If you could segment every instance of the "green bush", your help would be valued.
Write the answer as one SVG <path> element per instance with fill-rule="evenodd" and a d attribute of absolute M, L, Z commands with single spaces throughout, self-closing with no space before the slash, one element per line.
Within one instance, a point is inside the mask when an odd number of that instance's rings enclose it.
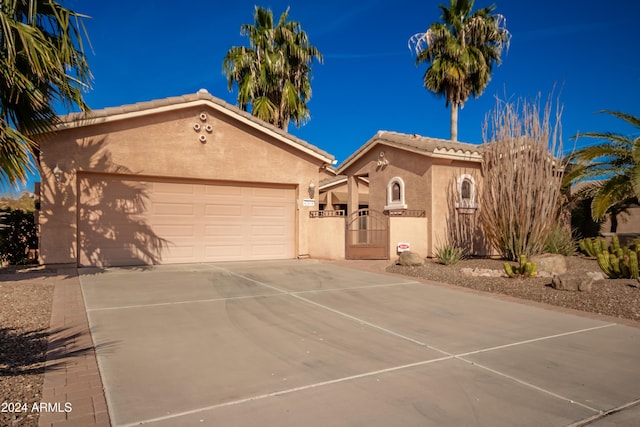
<path fill-rule="evenodd" d="M 557 226 L 546 236 L 544 251 L 547 253 L 558 254 L 565 256 L 571 256 L 575 254 L 576 250 L 576 244 L 573 238 L 571 229 L 567 227 Z"/>
<path fill-rule="evenodd" d="M 6 210 L 1 220 L 2 228 L 0 228 L 0 260 L 7 263 L 14 265 L 26 264 L 31 262 L 28 255 L 29 249 L 37 249 L 38 241 L 33 212 L 18 210 Z"/>
<path fill-rule="evenodd" d="M 436 257 L 439 263 L 446 265 L 450 265 L 455 264 L 463 257 L 463 250 L 454 245 L 450 244 L 446 244 L 436 248 Z"/>

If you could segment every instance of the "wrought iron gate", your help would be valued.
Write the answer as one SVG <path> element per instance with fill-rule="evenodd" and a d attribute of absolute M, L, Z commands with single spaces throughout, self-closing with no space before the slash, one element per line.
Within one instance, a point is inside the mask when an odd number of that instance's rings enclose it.
<path fill-rule="evenodd" d="M 346 223 L 346 258 L 354 260 L 359 259 L 389 259 L 389 220 L 387 216 L 380 212 L 368 209 L 360 209 L 350 215 Z"/>

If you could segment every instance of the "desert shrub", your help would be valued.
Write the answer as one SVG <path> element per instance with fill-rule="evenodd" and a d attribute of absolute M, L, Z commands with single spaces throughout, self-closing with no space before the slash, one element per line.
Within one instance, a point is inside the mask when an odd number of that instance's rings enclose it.
<path fill-rule="evenodd" d="M 532 256 L 544 250 L 546 237 L 559 221 L 560 212 L 558 208 L 561 194 L 561 179 L 565 162 L 561 160 L 562 146 L 560 135 L 560 110 L 556 112 L 554 124 L 551 115 L 551 101 L 542 110 L 538 102 L 523 101 L 516 103 L 498 101 L 495 111 L 485 121 L 483 136 L 483 157 L 482 168 L 483 182 L 480 193 L 480 222 L 486 238 L 506 259 L 518 260 L 520 255 Z"/>
<path fill-rule="evenodd" d="M 14 265 L 26 264 L 30 262 L 28 255 L 28 250 L 37 248 L 38 241 L 33 212 L 20 210 L 9 210 L 4 212 L 1 223 L 0 234 L 0 260 L 7 263 Z"/>
<path fill-rule="evenodd" d="M 450 265 L 455 264 L 463 257 L 463 250 L 460 248 L 452 244 L 444 244 L 436 247 L 436 257 L 439 263 L 446 265 Z"/>
<path fill-rule="evenodd" d="M 547 253 L 558 254 L 566 256 L 571 256 L 575 254 L 576 250 L 576 246 L 571 229 L 558 225 L 559 226 L 552 228 L 546 238 L 544 251 Z"/>

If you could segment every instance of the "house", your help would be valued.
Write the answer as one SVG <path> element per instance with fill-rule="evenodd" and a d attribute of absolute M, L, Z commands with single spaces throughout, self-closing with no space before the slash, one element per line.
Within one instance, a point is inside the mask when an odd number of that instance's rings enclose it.
<path fill-rule="evenodd" d="M 432 257 L 440 245 L 451 243 L 461 246 L 469 254 L 483 255 L 490 252 L 477 223 L 477 197 L 480 180 L 482 154 L 480 146 L 396 132 L 380 131 L 349 157 L 336 171 L 337 175 L 346 177 L 347 190 L 346 258 L 392 258 L 401 250 L 408 247 L 424 256 Z M 363 186 L 368 194 L 366 209 L 358 210 L 362 205 Z"/>
<path fill-rule="evenodd" d="M 333 156 L 222 101 L 202 90 L 195 94 L 65 116 L 54 134 L 39 135 L 41 176 L 39 205 L 40 253 L 42 263 L 100 267 L 124 265 L 297 258 L 310 256 L 310 211 L 317 210 L 317 189 L 326 169 L 334 163 Z"/>
<path fill-rule="evenodd" d="M 39 187 L 38 214 L 41 263 L 88 267 L 298 258 L 355 259 L 389 259 L 408 248 L 425 256 L 434 257 L 439 245 L 453 242 L 470 254 L 488 254 L 477 223 L 477 196 L 481 178 L 481 146 L 381 130 L 334 170 L 334 156 L 202 91 L 195 94 L 64 116 L 54 133 L 39 135 L 41 182 Z"/>

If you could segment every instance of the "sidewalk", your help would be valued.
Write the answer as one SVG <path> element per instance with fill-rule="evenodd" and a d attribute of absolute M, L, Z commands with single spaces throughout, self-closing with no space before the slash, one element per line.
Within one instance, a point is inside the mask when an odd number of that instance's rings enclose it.
<path fill-rule="evenodd" d="M 110 427 L 110 422 L 103 387 L 99 372 L 79 281 L 75 269 L 59 270 L 55 282 L 45 374 L 41 402 L 48 404 L 48 409 L 40 414 L 39 427 L 57 427 L 90 426 Z"/>

